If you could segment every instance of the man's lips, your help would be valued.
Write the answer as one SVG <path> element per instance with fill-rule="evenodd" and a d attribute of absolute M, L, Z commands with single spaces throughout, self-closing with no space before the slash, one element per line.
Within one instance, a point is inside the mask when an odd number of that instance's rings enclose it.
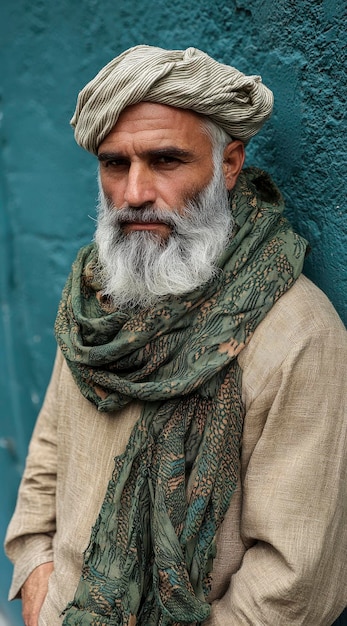
<path fill-rule="evenodd" d="M 172 228 L 164 222 L 157 221 L 153 222 L 145 222 L 139 221 L 131 222 L 127 221 L 121 223 L 122 230 L 126 233 L 142 230 L 141 231 L 147 230 L 145 231 L 155 231 L 166 234 L 171 232 Z"/>

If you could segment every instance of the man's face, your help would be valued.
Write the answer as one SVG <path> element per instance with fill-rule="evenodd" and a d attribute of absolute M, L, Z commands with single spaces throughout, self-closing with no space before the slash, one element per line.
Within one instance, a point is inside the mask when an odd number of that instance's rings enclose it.
<path fill-rule="evenodd" d="M 206 283 L 219 273 L 218 260 L 228 244 L 231 234 L 232 222 L 228 194 L 235 184 L 244 160 L 243 144 L 239 141 L 233 141 L 223 148 L 224 138 L 215 139 L 214 149 L 200 117 L 192 112 L 158 104 L 142 103 L 126 108 L 114 128 L 100 145 L 98 155 L 100 163 L 100 196 L 98 220 L 95 239 L 98 249 L 98 263 L 97 272 L 102 292 L 115 308 L 149 307 L 164 297 L 186 294 Z"/>
<path fill-rule="evenodd" d="M 155 103 L 142 102 L 126 108 L 120 116 L 114 128 L 99 146 L 98 155 L 100 163 L 100 177 L 102 188 L 107 199 L 116 207 L 141 209 L 147 207 L 178 211 L 183 210 L 188 200 L 195 196 L 208 185 L 213 175 L 212 142 L 202 127 L 201 118 L 193 112 Z M 149 231 L 164 239 L 168 239 L 172 228 L 167 224 L 159 222 L 141 222 L 141 214 L 139 210 L 139 219 L 133 222 L 127 222 L 122 226 L 124 234 L 137 231 Z"/>

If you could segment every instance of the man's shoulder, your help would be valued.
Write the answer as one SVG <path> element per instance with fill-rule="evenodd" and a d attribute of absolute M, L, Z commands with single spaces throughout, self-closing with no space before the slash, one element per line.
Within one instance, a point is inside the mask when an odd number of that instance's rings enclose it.
<path fill-rule="evenodd" d="M 338 315 L 328 297 L 311 281 L 302 274 L 291 288 L 281 297 L 267 315 L 264 321 L 264 327 L 280 324 L 283 332 L 290 335 L 303 332 L 306 335 L 311 332 L 317 332 L 335 328 L 338 330 L 345 329 Z"/>
<path fill-rule="evenodd" d="M 289 354 L 302 349 L 310 343 L 324 341 L 339 348 L 344 345 L 347 351 L 347 334 L 344 326 L 333 306 L 325 294 L 305 276 L 301 275 L 292 287 L 279 299 L 256 329 L 248 345 L 239 355 L 239 362 L 243 371 L 248 373 L 252 372 L 256 376 L 258 371 L 263 376 L 267 372 L 276 370 Z"/>

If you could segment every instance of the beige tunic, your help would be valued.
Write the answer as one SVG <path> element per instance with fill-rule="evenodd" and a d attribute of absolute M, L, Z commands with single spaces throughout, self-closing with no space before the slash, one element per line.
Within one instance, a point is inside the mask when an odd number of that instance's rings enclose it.
<path fill-rule="evenodd" d="M 300 625 L 327 626 L 340 614 L 347 602 L 347 539 L 346 378 L 347 344 L 346 331 L 325 296 L 302 276 L 290 291 L 282 297 L 259 326 L 249 344 L 238 357 L 243 373 L 242 391 L 246 412 L 243 437 L 241 471 L 239 486 L 218 535 L 218 553 L 214 564 L 211 617 L 204 623 L 209 626 L 296 626 Z M 113 466 L 114 457 L 123 451 L 140 409 L 139 403 L 114 414 L 101 414 L 80 394 L 60 353 L 58 353 L 52 378 L 33 436 L 16 509 L 7 533 L 7 551 L 15 566 L 10 598 L 16 597 L 29 573 L 40 564 L 54 559 L 55 569 L 50 579 L 48 595 L 41 611 L 39 626 L 57 626 L 62 623 L 61 612 L 73 597 L 79 579 L 83 552 L 87 546 L 91 529 L 99 511 Z"/>

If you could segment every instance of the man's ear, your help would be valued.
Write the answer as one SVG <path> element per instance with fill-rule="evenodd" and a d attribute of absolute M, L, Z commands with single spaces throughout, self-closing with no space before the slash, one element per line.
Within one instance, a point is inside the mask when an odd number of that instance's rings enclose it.
<path fill-rule="evenodd" d="M 225 147 L 223 155 L 223 170 L 225 181 L 226 186 L 228 190 L 232 190 L 235 185 L 239 174 L 242 168 L 245 158 L 245 154 L 244 143 L 239 140 L 234 140 Z"/>

